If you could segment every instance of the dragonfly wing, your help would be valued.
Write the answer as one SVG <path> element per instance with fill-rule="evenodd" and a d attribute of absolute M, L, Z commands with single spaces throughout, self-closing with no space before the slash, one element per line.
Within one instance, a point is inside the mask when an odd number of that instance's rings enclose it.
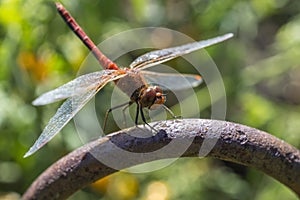
<path fill-rule="evenodd" d="M 154 83 L 168 90 L 173 90 L 177 91 L 178 90 L 182 90 L 198 86 L 202 83 L 202 79 L 201 76 L 197 75 L 189 74 L 167 73 L 162 73 L 146 71 L 145 72 L 144 70 L 139 72 L 147 81 L 149 84 Z"/>
<path fill-rule="evenodd" d="M 65 125 L 69 122 L 82 107 L 95 95 L 98 90 L 90 90 L 90 91 L 83 94 L 79 96 L 75 96 L 71 97 L 65 101 L 57 111 L 55 115 L 51 118 L 49 122 L 43 131 L 38 139 L 30 149 L 24 156 L 24 157 L 28 157 L 39 149 L 52 139 Z"/>
<path fill-rule="evenodd" d="M 192 52 L 212 45 L 218 43 L 219 43 L 232 37 L 233 37 L 233 33 L 229 33 L 224 35 L 213 38 L 206 40 L 191 43 L 176 47 L 159 50 L 150 52 L 143 55 L 134 60 L 130 65 L 131 68 L 137 68 L 144 69 L 167 61 L 175 58 Z"/>
<path fill-rule="evenodd" d="M 40 96 L 31 103 L 34 105 L 43 105 L 51 103 L 71 97 L 77 95 L 84 93 L 96 87 L 109 77 L 113 78 L 118 75 L 115 70 L 102 70 L 104 71 L 100 71 L 87 74 L 80 76 L 73 80 L 55 89 L 45 93 Z"/>
<path fill-rule="evenodd" d="M 112 77 L 102 77 L 102 81 L 98 86 L 78 95 L 74 95 L 67 99 L 61 106 L 57 111 L 56 113 L 50 120 L 41 134 L 37 140 L 27 153 L 23 157 L 27 157 L 31 155 L 46 144 L 47 143 L 66 125 L 93 96 L 110 81 L 118 79 L 124 76 L 126 76 L 126 74 L 122 74 L 120 75 L 116 75 Z"/>

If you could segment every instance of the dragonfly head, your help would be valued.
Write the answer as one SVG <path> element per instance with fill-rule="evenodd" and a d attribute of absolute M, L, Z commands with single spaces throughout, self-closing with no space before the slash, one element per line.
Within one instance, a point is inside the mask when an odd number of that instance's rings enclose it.
<path fill-rule="evenodd" d="M 163 93 L 162 89 L 158 86 L 150 86 L 141 91 L 140 99 L 139 101 L 142 107 L 147 107 L 150 109 L 154 109 L 158 107 L 160 105 L 165 103 L 166 99 L 165 95 Z"/>

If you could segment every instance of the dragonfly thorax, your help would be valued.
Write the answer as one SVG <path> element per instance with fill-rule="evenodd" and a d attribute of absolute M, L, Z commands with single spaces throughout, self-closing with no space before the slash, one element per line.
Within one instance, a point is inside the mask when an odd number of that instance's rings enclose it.
<path fill-rule="evenodd" d="M 147 85 L 147 84 L 144 79 L 137 71 L 133 70 L 125 70 L 127 75 L 124 77 L 116 81 L 117 83 L 117 87 L 130 97 L 138 90 L 141 90 L 139 89 L 145 86 L 143 85 Z"/>

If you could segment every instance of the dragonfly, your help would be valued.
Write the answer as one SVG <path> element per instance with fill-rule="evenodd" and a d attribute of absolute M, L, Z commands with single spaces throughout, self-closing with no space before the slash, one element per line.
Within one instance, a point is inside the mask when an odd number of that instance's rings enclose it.
<path fill-rule="evenodd" d="M 43 94 L 31 103 L 36 106 L 45 105 L 65 99 L 67 99 L 58 109 L 56 113 L 50 120 L 34 144 L 24 156 L 27 157 L 31 155 L 41 148 L 60 132 L 63 127 L 82 109 L 85 104 L 97 94 L 104 86 L 110 82 L 114 82 L 121 90 L 130 97 L 129 101 L 108 110 L 104 122 L 104 127 L 106 124 L 107 116 L 112 110 L 123 107 L 128 108 L 131 104 L 136 104 L 136 110 L 135 123 L 137 126 L 139 114 L 141 115 L 142 121 L 150 126 L 147 122 L 143 112 L 143 108 L 154 109 L 161 106 L 172 115 L 172 111 L 164 105 L 166 98 L 161 87 L 157 85 L 150 85 L 148 81 L 155 82 L 164 83 L 168 85 L 168 89 L 181 90 L 192 87 L 198 86 L 202 81 L 201 75 L 191 74 L 183 74 L 161 73 L 146 70 L 151 67 L 165 62 L 175 58 L 192 52 L 221 42 L 233 37 L 232 33 L 225 34 L 214 38 L 186 44 L 180 46 L 157 50 L 147 53 L 137 58 L 126 68 L 120 68 L 102 53 L 68 12 L 60 3 L 56 3 L 57 10 L 69 26 L 86 46 L 90 49 L 104 70 L 94 72 L 80 76 L 69 82 L 55 89 Z M 182 79 L 183 77 L 186 81 L 179 83 L 177 81 Z"/>

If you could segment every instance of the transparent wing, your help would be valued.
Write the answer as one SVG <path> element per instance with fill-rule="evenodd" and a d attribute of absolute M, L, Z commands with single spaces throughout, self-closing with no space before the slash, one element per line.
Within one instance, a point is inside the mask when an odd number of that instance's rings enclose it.
<path fill-rule="evenodd" d="M 99 85 L 98 81 L 98 86 L 93 88 L 78 95 L 74 95 L 67 99 L 61 106 L 57 111 L 56 113 L 50 120 L 41 134 L 37 140 L 27 153 L 23 157 L 28 157 L 29 156 L 35 152 L 47 143 L 66 125 L 84 105 L 102 88 L 109 82 L 113 80 L 117 79 L 126 75 L 127 74 L 123 74 L 117 75 L 117 74 L 114 76 L 102 76 L 102 80 Z"/>
<path fill-rule="evenodd" d="M 166 73 L 162 73 L 147 71 L 144 70 L 139 72 L 147 81 L 149 84 L 154 83 L 168 90 L 173 90 L 177 91 L 178 90 L 182 90 L 198 86 L 202 83 L 202 79 L 201 76 L 197 75 L 189 74 Z"/>
<path fill-rule="evenodd" d="M 45 93 L 40 96 L 31 103 L 34 105 L 43 105 L 51 103 L 71 97 L 77 95 L 84 93 L 85 93 L 90 90 L 97 87 L 105 79 L 107 79 L 107 77 L 111 77 L 111 81 L 112 80 L 118 75 L 115 70 L 102 70 L 104 71 L 100 71 L 87 74 L 80 76 L 73 80 L 55 89 Z"/>
<path fill-rule="evenodd" d="M 49 141 L 66 125 L 83 106 L 95 95 L 98 90 L 90 90 L 90 91 L 85 93 L 85 94 L 79 96 L 75 96 L 71 97 L 65 101 L 57 111 L 55 115 L 51 118 L 49 122 L 43 131 L 38 139 L 30 149 L 24 156 L 25 157 L 29 156 L 35 152 L 43 146 Z"/>
<path fill-rule="evenodd" d="M 212 45 L 218 43 L 219 43 L 232 37 L 233 37 L 233 33 L 228 33 L 228 34 L 210 39 L 191 43 L 176 47 L 159 50 L 150 52 L 143 55 L 134 60 L 130 65 L 130 68 L 138 68 L 143 69 L 162 63 L 175 58 L 192 52 Z"/>

